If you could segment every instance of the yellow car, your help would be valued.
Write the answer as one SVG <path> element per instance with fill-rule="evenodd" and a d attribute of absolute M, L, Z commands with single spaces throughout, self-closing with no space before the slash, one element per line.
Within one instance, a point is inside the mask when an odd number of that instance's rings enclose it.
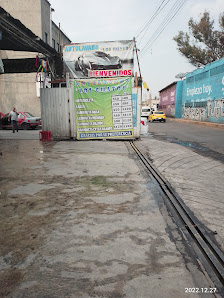
<path fill-rule="evenodd" d="M 166 120 L 166 116 L 163 111 L 154 111 L 148 118 L 150 122 L 156 121 L 160 121 L 161 123 L 161 121 L 165 122 Z"/>

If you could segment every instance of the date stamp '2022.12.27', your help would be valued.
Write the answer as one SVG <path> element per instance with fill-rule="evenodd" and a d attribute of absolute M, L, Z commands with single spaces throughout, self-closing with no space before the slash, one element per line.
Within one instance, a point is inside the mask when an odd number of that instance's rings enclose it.
<path fill-rule="evenodd" d="M 206 294 L 211 293 L 216 293 L 217 291 L 217 289 L 215 288 L 205 288 L 207 287 L 203 288 L 196 287 L 194 288 L 185 288 L 185 293 L 204 293 L 204 294 L 208 293 Z"/>

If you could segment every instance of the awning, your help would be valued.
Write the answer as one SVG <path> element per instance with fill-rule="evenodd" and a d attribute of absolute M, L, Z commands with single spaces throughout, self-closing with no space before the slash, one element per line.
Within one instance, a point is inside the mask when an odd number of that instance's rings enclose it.
<path fill-rule="evenodd" d="M 0 50 L 5 50 L 20 51 L 41 53 L 48 61 L 51 68 L 51 72 L 53 72 L 53 76 L 57 75 L 61 76 L 63 68 L 63 62 L 61 56 L 55 49 L 51 47 L 20 22 L 18 19 L 14 19 L 10 14 L 1 7 L 0 8 Z M 12 71 L 16 72 L 25 72 L 25 68 L 29 68 L 27 72 L 31 72 L 34 65 L 35 67 L 35 61 L 33 65 L 33 60 L 29 59 L 10 59 L 7 62 L 4 58 L 3 64 L 9 68 L 10 68 L 9 73 Z M 20 67 L 22 64 L 26 66 L 23 71 Z M 15 62 L 15 66 L 13 71 L 13 65 L 11 64 Z M 5 70 L 6 74 L 8 71 Z M 21 71 L 18 70 L 21 69 Z"/>
<path fill-rule="evenodd" d="M 51 47 L 37 36 L 30 30 L 26 27 L 17 19 L 15 19 L 0 6 L 0 29 L 1 33 L 0 48 L 2 50 L 24 51 L 33 52 L 37 52 L 41 53 L 47 57 L 51 57 L 55 55 L 59 55 L 56 50 Z"/>

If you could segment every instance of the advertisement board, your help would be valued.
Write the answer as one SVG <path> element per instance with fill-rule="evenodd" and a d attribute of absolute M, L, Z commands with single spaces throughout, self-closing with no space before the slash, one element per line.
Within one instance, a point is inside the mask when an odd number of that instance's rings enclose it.
<path fill-rule="evenodd" d="M 118 78 L 109 78 L 78 80 L 78 79 L 74 81 L 74 93 L 75 111 L 77 135 L 77 140 L 90 139 L 131 138 L 134 136 L 133 129 L 133 112 L 132 89 L 131 77 L 124 78 L 120 77 Z"/>
<path fill-rule="evenodd" d="M 123 77 L 132 76 L 133 74 L 134 48 L 134 44 L 133 40 L 127 40 L 125 41 L 120 41 L 85 43 L 75 43 L 64 46 L 63 51 L 63 59 L 67 67 L 74 78 L 80 78 L 119 77 Z"/>

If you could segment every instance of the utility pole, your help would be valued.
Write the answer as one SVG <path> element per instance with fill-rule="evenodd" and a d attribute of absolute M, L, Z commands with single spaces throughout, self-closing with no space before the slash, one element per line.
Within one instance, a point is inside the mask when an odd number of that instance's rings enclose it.
<path fill-rule="evenodd" d="M 140 79 L 142 79 L 141 75 L 141 71 L 139 61 L 138 54 L 138 50 L 137 50 L 135 37 L 133 38 L 135 47 L 137 60 L 138 64 L 139 71 Z"/>
<path fill-rule="evenodd" d="M 59 54 L 61 52 L 61 48 L 60 35 L 60 22 L 59 24 Z"/>

